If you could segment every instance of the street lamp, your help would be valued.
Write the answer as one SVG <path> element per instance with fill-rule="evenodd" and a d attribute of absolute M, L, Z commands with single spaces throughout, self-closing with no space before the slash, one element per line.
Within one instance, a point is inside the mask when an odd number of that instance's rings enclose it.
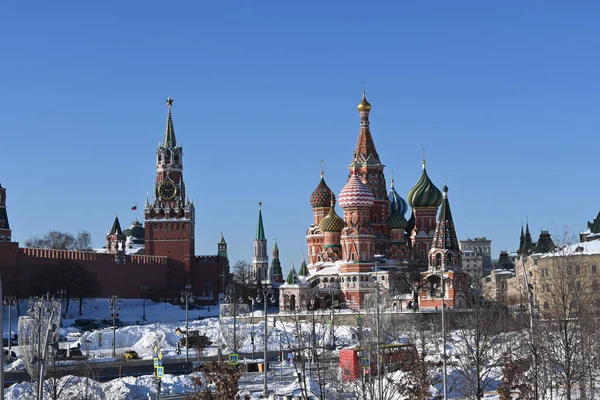
<path fill-rule="evenodd" d="M 264 364 L 263 368 L 264 374 L 263 398 L 268 398 L 268 387 L 267 383 L 268 379 L 267 370 L 267 360 L 268 322 L 267 306 L 269 302 L 273 304 L 276 302 L 276 298 L 274 297 L 274 293 L 272 289 L 266 286 L 261 285 L 259 280 L 259 286 L 257 290 L 257 294 L 256 301 L 264 304 Z"/>
<path fill-rule="evenodd" d="M 112 354 L 112 358 L 116 357 L 116 319 L 119 315 L 118 313 L 120 309 L 119 304 L 121 299 L 117 295 L 113 295 L 108 299 L 110 314 L 111 319 L 112 317 L 113 327 L 113 333 Z"/>
<path fill-rule="evenodd" d="M 332 339 L 331 350 L 335 350 L 336 348 L 335 337 L 335 303 L 337 300 L 337 295 L 340 293 L 338 289 L 334 287 L 330 287 L 331 299 L 331 312 L 332 324 L 331 335 Z"/>
<path fill-rule="evenodd" d="M 252 355 L 252 360 L 254 360 L 255 354 L 255 340 L 254 319 L 254 314 L 255 298 L 248 296 L 248 298 L 251 302 L 251 324 L 252 326 L 251 331 L 251 335 Z"/>
<path fill-rule="evenodd" d="M 148 285 L 142 285 L 140 288 L 143 300 L 143 321 L 146 321 L 146 317 L 145 302 L 146 297 L 149 291 L 149 289 Z"/>
<path fill-rule="evenodd" d="M 188 323 L 189 325 L 188 314 L 190 300 L 192 303 L 194 299 L 194 296 L 192 292 L 188 291 L 185 291 L 181 293 L 181 302 L 185 302 L 186 320 L 186 363 L 190 362 L 189 361 L 189 328 Z"/>
<path fill-rule="evenodd" d="M 14 296 L 5 296 L 3 301 L 3 305 L 8 307 L 8 355 L 10 358 L 11 350 L 12 335 L 11 318 L 11 312 L 12 306 L 16 305 L 16 297 Z"/>
<path fill-rule="evenodd" d="M 57 291 L 57 295 L 61 296 L 60 297 L 61 311 L 61 327 L 62 325 L 62 317 L 63 319 L 65 314 L 66 313 L 62 312 L 63 300 L 63 296 L 67 293 L 66 289 L 62 288 Z"/>

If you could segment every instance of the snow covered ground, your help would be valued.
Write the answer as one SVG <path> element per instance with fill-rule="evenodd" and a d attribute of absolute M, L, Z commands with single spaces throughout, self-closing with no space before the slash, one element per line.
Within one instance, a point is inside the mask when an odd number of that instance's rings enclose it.
<path fill-rule="evenodd" d="M 179 337 L 176 332 L 177 328 L 185 329 L 185 308 L 174 304 L 146 302 L 146 322 L 143 318 L 143 300 L 121 300 L 119 318 L 127 325 L 116 329 L 115 336 L 118 359 L 126 350 L 135 350 L 142 359 L 152 359 L 154 346 L 159 346 L 165 358 L 185 357 L 185 350 L 178 356 L 176 350 Z M 77 330 L 71 326 L 76 318 L 109 318 L 108 299 L 91 299 L 84 301 L 81 317 L 78 313 L 78 301 L 72 301 L 60 332 L 64 336 L 68 337 L 68 342 L 61 342 L 61 347 L 80 345 L 84 354 L 89 353 L 91 359 L 96 362 L 112 361 L 112 346 L 113 330 L 109 328 L 77 334 Z M 98 399 L 141 399 L 154 392 L 153 376 L 129 377 L 102 383 L 77 377 L 68 376 L 61 379 L 65 386 L 64 392 L 95 393 Z M 209 337 L 214 344 L 203 352 L 205 356 L 215 356 L 232 332 L 232 318 L 226 318 L 223 324 L 219 323 L 218 308 L 189 309 L 189 323 L 190 331 L 196 330 Z M 263 323 L 262 312 L 256 311 L 253 326 L 247 317 L 236 323 L 237 336 L 242 339 L 239 353 L 248 353 L 252 352 L 251 331 L 255 332 L 256 359 L 261 358 L 263 346 Z M 269 321 L 267 346 L 270 351 L 279 351 L 280 345 L 284 349 L 295 344 L 298 336 L 294 324 L 277 322 L 275 328 L 271 315 Z M 189 393 L 194 389 L 191 376 L 172 376 L 166 369 L 163 381 L 163 394 Z M 32 389 L 31 383 L 26 382 L 8 387 L 5 396 L 6 400 L 25 400 Z M 338 342 L 352 343 L 355 328 L 337 325 L 335 333 Z M 292 392 L 297 385 L 292 380 L 279 382 L 274 379 L 269 387 L 279 393 Z M 261 386 L 242 379 L 241 386 L 256 387 L 252 394 L 256 399 L 261 390 Z M 13 334 L 17 332 L 17 314 L 14 306 L 11 315 L 11 326 Z M 316 331 L 325 334 L 324 342 L 328 342 L 329 328 L 317 324 Z M 23 369 L 22 361 L 18 360 L 7 366 L 7 370 Z M 302 324 L 302 330 L 308 335 L 311 329 L 310 324 Z M 278 373 L 292 376 L 288 365 Z M 5 337 L 8 331 L 8 314 L 5 307 Z M 455 349 L 449 344 L 446 351 L 452 356 Z M 196 359 L 196 352 L 190 348 L 190 359 Z M 448 371 L 450 377 L 457 374 L 450 367 Z M 21 303 L 21 310 L 27 310 L 26 303 Z M 226 348 L 222 351 L 227 354 L 230 349 Z M 19 353 L 18 348 L 13 347 L 13 351 Z M 101 331 L 102 341 L 98 341 Z M 498 399 L 493 396 L 487 399 Z"/>

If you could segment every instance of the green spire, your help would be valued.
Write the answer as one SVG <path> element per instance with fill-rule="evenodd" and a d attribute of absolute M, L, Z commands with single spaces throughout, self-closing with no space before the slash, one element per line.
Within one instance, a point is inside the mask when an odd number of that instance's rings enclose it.
<path fill-rule="evenodd" d="M 303 257 L 300 269 L 298 273 L 299 276 L 309 276 L 309 272 L 307 266 L 304 256 Z"/>
<path fill-rule="evenodd" d="M 258 222 L 255 240 L 266 240 L 266 237 L 264 231 L 262 215 L 262 202 L 259 202 L 259 213 Z"/>
<path fill-rule="evenodd" d="M 168 108 L 168 117 L 166 126 L 165 131 L 163 145 L 165 147 L 176 147 L 177 143 L 176 141 L 175 132 L 172 119 L 171 110 L 172 104 L 174 100 L 170 97 L 166 100 Z"/>
<path fill-rule="evenodd" d="M 297 277 L 294 264 L 292 259 L 292 266 L 286 280 L 286 282 L 288 285 L 292 285 L 296 284 L 297 280 Z"/>
<path fill-rule="evenodd" d="M 227 244 L 222 233 L 221 234 L 221 238 L 219 244 Z"/>
<path fill-rule="evenodd" d="M 109 235 L 123 235 L 123 234 L 120 223 L 118 218 L 118 214 L 117 214 L 114 221 L 111 229 Z"/>

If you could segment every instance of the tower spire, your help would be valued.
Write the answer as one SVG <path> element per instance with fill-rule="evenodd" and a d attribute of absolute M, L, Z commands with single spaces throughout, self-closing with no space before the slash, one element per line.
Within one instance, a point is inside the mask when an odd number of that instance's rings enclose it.
<path fill-rule="evenodd" d="M 259 213 L 256 233 L 255 240 L 266 240 L 266 236 L 265 236 L 263 223 L 262 212 L 262 202 L 260 201 L 258 202 L 259 208 Z"/>
<path fill-rule="evenodd" d="M 375 147 L 373 139 L 370 131 L 369 114 L 371 110 L 371 105 L 366 98 L 366 93 L 363 89 L 362 98 L 357 108 L 360 114 L 360 131 L 354 153 L 354 156 L 352 164 L 363 164 L 380 165 L 381 163 Z"/>
<path fill-rule="evenodd" d="M 461 267 L 461 257 L 462 255 L 455 229 L 448 198 L 448 187 L 445 185 L 443 189 L 443 199 L 440 210 L 438 221 L 435 230 L 432 245 L 430 252 L 430 266 L 436 266 L 444 265 Z"/>
<path fill-rule="evenodd" d="M 170 96 L 166 101 L 168 109 L 168 116 L 165 131 L 163 143 L 164 147 L 176 147 L 177 144 L 176 139 L 175 132 L 172 119 L 171 109 L 174 101 Z"/>

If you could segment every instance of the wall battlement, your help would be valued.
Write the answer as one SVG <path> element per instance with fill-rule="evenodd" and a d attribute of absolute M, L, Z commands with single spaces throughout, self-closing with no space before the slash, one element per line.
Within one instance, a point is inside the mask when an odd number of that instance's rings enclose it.
<path fill-rule="evenodd" d="M 62 259 L 78 261 L 86 261 L 110 263 L 116 263 L 115 254 L 99 253 L 87 251 L 71 250 L 41 249 L 43 248 L 19 248 L 19 256 L 38 258 L 53 259 Z M 147 255 L 128 255 L 126 263 L 143 264 L 153 264 L 168 265 L 168 257 Z"/>
<path fill-rule="evenodd" d="M 97 253 L 88 251 L 72 250 L 61 250 L 37 248 L 19 248 L 19 256 L 40 258 L 57 259 L 62 259 L 82 261 L 115 262 L 115 257 L 113 254 Z"/>
<path fill-rule="evenodd" d="M 217 263 L 221 260 L 219 255 L 205 255 L 203 256 L 195 256 L 194 258 L 196 263 Z"/>

